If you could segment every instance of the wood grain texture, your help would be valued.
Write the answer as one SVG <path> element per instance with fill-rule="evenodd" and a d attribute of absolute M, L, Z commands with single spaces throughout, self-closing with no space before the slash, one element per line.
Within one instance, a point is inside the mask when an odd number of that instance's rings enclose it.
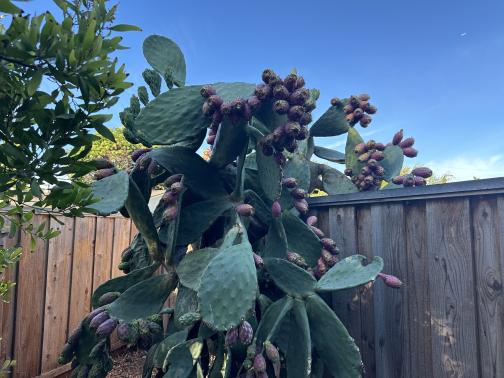
<path fill-rule="evenodd" d="M 67 323 L 68 325 L 70 288 L 71 277 L 74 231 L 74 218 L 58 217 L 58 220 L 64 224 L 61 225 L 53 219 L 50 222 L 50 228 L 57 229 L 62 233 L 57 237 L 49 240 L 45 298 L 45 308 L 43 336 L 42 372 L 47 372 L 59 366 L 57 360 L 62 348 L 65 343 L 68 336 Z"/>
<path fill-rule="evenodd" d="M 111 278 L 111 272 L 113 252 L 114 222 L 114 218 L 98 217 L 96 221 L 96 230 L 95 251 L 94 256 L 93 291 L 95 291 L 97 287 Z"/>
<path fill-rule="evenodd" d="M 114 234 L 113 249 L 112 268 L 111 277 L 113 278 L 124 274 L 120 269 L 119 271 L 118 266 L 121 261 L 121 254 L 126 247 L 130 244 L 131 222 L 129 219 L 123 218 L 114 218 Z"/>
<path fill-rule="evenodd" d="M 427 252 L 429 260 L 429 287 L 430 291 L 433 377 L 478 377 L 478 355 L 476 331 L 477 327 L 475 305 L 474 270 L 473 263 L 469 201 L 465 199 L 439 200 L 428 201 L 426 206 L 427 228 Z"/>
<path fill-rule="evenodd" d="M 407 290 L 396 290 L 387 287 L 380 281 L 375 283 L 374 300 L 375 330 L 376 376 L 381 378 L 410 377 L 408 356 L 410 355 L 409 338 L 407 296 Z M 373 205 L 371 209 L 372 229 L 372 248 L 375 256 L 381 256 L 384 260 L 384 272 L 394 275 L 407 282 L 407 270 L 405 256 L 405 245 L 404 214 L 402 204 Z"/>
<path fill-rule="evenodd" d="M 90 311 L 93 277 L 93 260 L 95 239 L 96 217 L 76 218 L 75 224 L 73 258 L 70 303 L 69 328 L 71 330 L 75 329 L 83 317 Z"/>
<path fill-rule="evenodd" d="M 375 344 L 374 302 L 374 284 L 369 283 L 359 289 L 360 301 L 360 317 L 361 325 L 360 348 L 365 370 L 364 377 L 376 377 Z M 369 258 L 373 258 L 372 241 L 372 226 L 371 209 L 368 205 L 367 207 L 359 207 L 356 212 L 357 252 Z"/>
<path fill-rule="evenodd" d="M 16 365 L 13 372 L 13 377 L 33 377 L 40 373 L 42 349 L 42 335 L 44 320 L 44 304 L 46 277 L 46 267 L 48 243 L 42 240 L 38 240 L 34 251 L 30 254 L 30 235 L 21 233 L 21 245 L 23 249 L 23 255 L 19 263 L 18 268 L 16 303 L 14 354 Z M 45 229 L 48 229 L 49 217 L 44 215 L 35 215 L 31 222 L 36 230 L 41 224 L 46 223 Z"/>
<path fill-rule="evenodd" d="M 491 378 L 504 377 L 504 302 L 501 258 L 504 252 L 501 238 L 503 234 L 502 230 L 504 217 L 504 210 L 502 200 L 500 206 L 495 198 L 493 199 L 473 199 L 472 207 L 473 247 L 474 251 L 476 276 L 478 320 L 481 376 Z"/>
<path fill-rule="evenodd" d="M 411 377 L 432 377 L 432 350 L 429 283 L 429 260 L 427 254 L 427 232 L 425 202 L 419 201 L 412 204 L 404 206 L 405 216 L 405 236 L 406 242 L 405 257 L 407 264 L 407 278 L 405 289 L 408 294 L 409 323 L 410 351 L 409 359 L 411 364 Z"/>

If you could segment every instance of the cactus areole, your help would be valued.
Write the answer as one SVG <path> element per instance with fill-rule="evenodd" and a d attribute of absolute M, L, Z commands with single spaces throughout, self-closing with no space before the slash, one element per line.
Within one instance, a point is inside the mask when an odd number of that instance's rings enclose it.
<path fill-rule="evenodd" d="M 316 120 L 311 119 L 320 91 L 308 87 L 304 78 L 293 71 L 282 77 L 269 68 L 258 77 L 258 85 L 241 82 L 186 85 L 186 64 L 180 48 L 170 39 L 156 35 L 147 38 L 142 49 L 151 67 L 142 73 L 146 82 L 121 114 L 128 139 L 146 146 L 131 155 L 134 167 L 128 172 L 118 171 L 111 165 L 103 166 L 93 186 L 96 212 L 103 215 L 119 212 L 133 221 L 139 232 L 122 256 L 120 267 L 125 274 L 101 285 L 95 290 L 92 301 L 94 311 L 86 316 L 63 350 L 60 360 L 63 364 L 72 361 L 74 377 L 104 377 L 112 368 L 110 356 L 110 336 L 115 332 L 127 345 L 149 349 L 142 376 L 189 377 L 310 377 L 313 366 L 318 376 L 359 377 L 363 371 L 359 350 L 343 325 L 325 301 L 323 292 L 342 290 L 368 284 L 378 277 L 385 277 L 388 284 L 398 288 L 400 280 L 381 275 L 383 261 L 379 257 L 369 260 L 360 255 L 341 258 L 338 246 L 317 227 L 317 218 L 309 213 L 307 194 L 316 189 L 335 194 L 396 187 L 404 157 L 416 155 L 413 138 L 404 139 L 402 130 L 388 144 L 363 140 L 357 129 L 370 126 L 372 116 L 377 110 L 367 94 L 332 99 L 326 111 Z M 341 152 L 315 145 L 314 138 L 342 135 L 347 134 L 346 150 Z M 152 213 L 148 205 L 153 187 L 161 184 L 167 190 Z M 207 162 L 196 153 L 206 139 L 211 144 L 211 157 Z M 413 185 L 431 174 L 429 169 L 414 170 Z M 173 308 L 163 308 L 168 296 L 176 290 L 177 294 Z M 309 161 L 313 154 L 328 161 L 329 165 Z M 162 80 L 166 82 L 167 91 L 161 92 Z M 341 170 L 334 168 L 334 164 L 343 164 Z"/>

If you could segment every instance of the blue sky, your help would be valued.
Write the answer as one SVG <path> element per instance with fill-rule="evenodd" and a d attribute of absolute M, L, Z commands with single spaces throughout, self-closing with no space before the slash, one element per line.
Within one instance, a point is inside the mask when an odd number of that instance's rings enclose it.
<path fill-rule="evenodd" d="M 469 1 L 465 0 L 383 1 L 362 0 L 358 2 L 326 1 L 244 1 L 122 0 L 119 6 L 117 22 L 135 24 L 144 30 L 139 33 L 126 33 L 124 43 L 132 49 L 120 53 L 119 57 L 126 65 L 132 81 L 141 84 L 141 73 L 147 65 L 142 55 L 142 40 L 151 33 L 164 35 L 179 43 L 187 60 L 188 83 L 195 84 L 222 81 L 238 81 L 259 82 L 262 70 L 268 67 L 285 76 L 293 66 L 304 76 L 308 87 L 319 88 L 321 93 L 315 118 L 328 108 L 330 97 L 368 92 L 379 110 L 369 128 L 362 131 L 364 138 L 387 142 L 398 129 L 404 128 L 405 134 L 416 138 L 420 157 L 406 161 L 409 165 L 428 164 L 439 174 L 450 171 L 458 180 L 482 177 L 504 176 L 504 21 L 504 2 L 497 0 Z M 54 8 L 50 0 L 36 0 L 23 7 L 36 12 Z M 316 144 L 343 149 L 344 138 L 317 138 Z M 121 102 L 126 106 L 129 96 L 125 95 Z"/>

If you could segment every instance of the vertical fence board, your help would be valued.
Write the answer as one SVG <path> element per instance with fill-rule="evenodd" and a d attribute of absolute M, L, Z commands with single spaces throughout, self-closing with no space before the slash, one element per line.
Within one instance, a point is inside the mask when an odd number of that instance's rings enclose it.
<path fill-rule="evenodd" d="M 376 376 L 385 378 L 402 377 L 410 377 L 408 355 L 409 357 L 409 340 L 407 294 L 406 290 L 394 290 L 387 287 L 381 282 L 376 282 L 374 294 L 375 324 L 380 326 L 375 327 Z M 404 248 L 404 216 L 402 204 L 387 204 L 382 206 L 376 205 L 371 207 L 372 227 L 372 245 L 374 254 L 383 258 L 385 263 L 384 271 L 407 280 L 407 273 Z"/>
<path fill-rule="evenodd" d="M 49 226 L 54 229 L 59 229 L 61 233 L 58 237 L 49 240 L 47 269 L 45 311 L 44 319 L 43 338 L 42 372 L 46 372 L 57 367 L 58 367 L 57 358 L 65 342 L 68 335 L 68 329 L 67 329 L 69 309 L 70 284 L 72 263 L 74 219 L 65 217 L 58 217 L 58 220 L 65 224 L 61 225 L 52 219 Z"/>
<path fill-rule="evenodd" d="M 339 208 L 329 208 L 329 237 L 335 241 L 340 251 L 340 257 L 343 258 L 352 255 L 356 253 L 356 236 L 355 213 L 354 207 L 343 207 Z M 361 323 L 360 316 L 360 302 L 358 289 L 348 289 L 339 291 L 333 294 L 333 308 L 340 319 L 346 326 L 350 334 L 355 339 L 360 348 Z"/>
<path fill-rule="evenodd" d="M 360 301 L 361 341 L 360 348 L 365 370 L 364 377 L 373 377 L 376 375 L 375 342 L 374 309 L 373 298 L 374 284 L 368 284 L 360 288 Z M 369 258 L 373 258 L 372 241 L 372 230 L 371 207 L 359 208 L 356 212 L 357 248 L 356 252 Z"/>
<path fill-rule="evenodd" d="M 95 236 L 96 217 L 85 217 L 83 218 L 77 218 L 75 222 L 75 232 L 74 247 L 72 269 L 72 275 L 70 305 L 69 328 L 71 331 L 77 326 L 83 317 L 90 309 L 90 298 L 92 293 L 93 271 L 93 260 Z"/>
<path fill-rule="evenodd" d="M 111 270 L 113 253 L 114 220 L 114 218 L 98 217 L 96 221 L 96 233 L 95 248 L 94 263 L 93 286 L 93 293 L 98 286 L 111 278 L 110 274 Z"/>
<path fill-rule="evenodd" d="M 476 325 L 473 272 L 473 263 L 471 243 L 469 200 L 465 199 L 444 199 L 429 201 L 426 208 L 427 222 L 427 253 L 429 257 L 429 280 L 432 326 L 431 324 L 432 339 L 433 377 L 478 377 Z"/>
<path fill-rule="evenodd" d="M 124 249 L 129 245 L 130 241 L 130 237 L 131 229 L 130 220 L 123 218 L 115 218 L 114 221 L 115 222 L 114 231 L 113 257 L 112 262 L 112 277 L 115 277 L 123 275 L 122 271 L 117 268 L 121 260 L 121 254 Z"/>
<path fill-rule="evenodd" d="M 30 236 L 22 233 L 21 242 L 24 252 L 19 264 L 17 282 L 15 330 L 14 357 L 16 364 L 14 371 L 14 377 L 33 377 L 39 374 L 42 350 L 42 332 L 44 319 L 44 305 L 47 249 L 47 241 L 37 240 L 36 248 L 33 253 L 28 252 L 30 248 Z M 35 215 L 32 220 L 35 229 L 45 222 L 48 229 L 48 216 L 42 215 Z"/>
<path fill-rule="evenodd" d="M 429 284 L 429 269 L 427 251 L 427 235 L 425 202 L 420 201 L 405 207 L 405 236 L 406 240 L 405 257 L 407 261 L 407 279 L 404 289 L 408 294 L 410 345 L 411 377 L 432 377 L 432 369 L 431 326 Z"/>
<path fill-rule="evenodd" d="M 477 300 L 479 336 L 481 376 L 491 378 L 504 377 L 504 302 L 502 286 L 502 274 L 501 257 L 504 252 L 499 239 L 500 233 L 499 211 L 497 200 L 480 199 L 473 201 L 473 219 L 472 219 L 477 292 Z"/>

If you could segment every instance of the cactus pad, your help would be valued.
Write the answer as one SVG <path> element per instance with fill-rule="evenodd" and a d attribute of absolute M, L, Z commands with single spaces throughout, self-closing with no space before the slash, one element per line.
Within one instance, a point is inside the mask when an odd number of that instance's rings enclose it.
<path fill-rule="evenodd" d="M 176 303 L 174 311 L 174 324 L 177 329 L 185 329 L 184 325 L 179 322 L 179 319 L 184 315 L 188 313 L 198 311 L 198 304 L 197 293 L 193 290 L 186 287 L 182 285 L 179 285 L 178 290 Z"/>
<path fill-rule="evenodd" d="M 354 151 L 356 145 L 364 142 L 362 138 L 355 128 L 350 128 L 348 131 L 348 136 L 346 144 L 345 153 L 345 160 L 346 168 L 353 169 L 351 170 L 355 172 L 359 172 L 365 164 L 358 161 L 358 156 Z"/>
<path fill-rule="evenodd" d="M 263 254 L 264 258 L 282 258 L 286 257 L 287 249 L 287 239 L 283 224 L 280 218 L 272 218 L 271 221 L 266 238 L 265 243 Z"/>
<path fill-rule="evenodd" d="M 312 294 L 317 284 L 317 282 L 310 273 L 290 262 L 283 259 L 275 258 L 265 259 L 265 266 L 276 284 L 281 290 L 288 294 L 295 296 L 304 296 Z"/>
<path fill-rule="evenodd" d="M 258 168 L 259 181 L 262 189 L 267 198 L 272 201 L 276 200 L 280 196 L 281 188 L 282 170 L 276 162 L 274 156 L 268 156 L 264 155 L 260 147 L 258 147 L 259 151 L 256 151 L 256 160 Z"/>
<path fill-rule="evenodd" d="M 301 255 L 310 266 L 315 266 L 320 256 L 321 248 L 319 239 L 310 228 L 310 227 L 303 222 L 300 218 L 290 213 L 284 213 L 282 218 L 288 242 L 288 249 Z"/>
<path fill-rule="evenodd" d="M 175 83 L 178 87 L 185 85 L 186 75 L 186 63 L 182 52 L 177 44 L 171 40 L 163 36 L 157 35 L 151 35 L 144 40 L 143 47 L 143 52 L 146 59 L 152 67 L 164 77 L 168 74 L 174 84 Z"/>
<path fill-rule="evenodd" d="M 193 251 L 185 256 L 176 268 L 180 281 L 183 285 L 196 291 L 198 290 L 202 276 L 208 265 L 217 254 L 219 250 L 215 248 L 205 248 L 199 250 Z"/>
<path fill-rule="evenodd" d="M 229 102 L 238 98 L 246 99 L 254 93 L 255 85 L 250 83 L 238 82 L 228 83 L 219 82 L 210 85 L 215 89 L 218 96 L 221 97 L 224 102 Z"/>
<path fill-rule="evenodd" d="M 165 359 L 168 353 L 173 347 L 186 341 L 188 330 L 182 330 L 172 334 L 168 336 L 163 340 L 159 344 L 157 347 L 153 357 L 153 366 L 157 368 L 162 368 Z"/>
<path fill-rule="evenodd" d="M 92 185 L 93 196 L 100 201 L 98 201 L 88 207 L 96 211 L 100 215 L 108 215 L 118 211 L 123 207 L 128 196 L 129 188 L 129 175 L 125 172 L 118 172 L 118 173 L 95 182 Z"/>
<path fill-rule="evenodd" d="M 401 171 L 403 165 L 404 157 L 402 149 L 398 146 L 388 146 L 384 151 L 384 159 L 380 162 L 385 170 L 385 174 L 383 177 L 384 180 L 389 181 L 394 177 L 399 175 Z"/>
<path fill-rule="evenodd" d="M 314 149 L 314 154 L 318 157 L 332 162 L 341 164 L 345 164 L 345 154 L 341 152 L 331 149 L 319 146 L 315 146 Z"/>
<path fill-rule="evenodd" d="M 246 128 L 247 122 L 242 120 L 239 124 L 234 124 L 225 116 L 223 121 L 219 128 L 210 160 L 211 164 L 219 168 L 223 168 L 228 164 L 234 161 L 244 148 L 248 142 L 248 138 Z"/>
<path fill-rule="evenodd" d="M 310 129 L 310 134 L 315 137 L 322 137 L 335 136 L 343 134 L 347 132 L 350 127 L 349 123 L 345 120 L 345 114 L 342 108 L 337 106 L 331 106 L 313 125 Z"/>
<path fill-rule="evenodd" d="M 327 194 L 332 195 L 357 192 L 358 190 L 351 180 L 347 177 L 341 172 L 335 169 L 325 165 L 321 165 L 322 181 L 323 189 Z"/>
<path fill-rule="evenodd" d="M 289 339 L 288 343 L 287 354 L 289 357 L 286 362 L 287 372 L 289 378 L 304 378 L 308 376 L 311 369 L 311 350 L 312 348 L 309 323 L 304 301 L 298 300 L 294 300 L 292 311 L 292 317 L 293 325 L 297 331 L 295 332 L 289 332 Z"/>
<path fill-rule="evenodd" d="M 169 351 L 164 362 L 163 368 L 168 368 L 167 373 L 162 377 L 171 378 L 186 378 L 190 377 L 196 363 L 200 356 L 203 345 L 202 341 L 198 339 L 193 339 L 177 345 Z"/>

